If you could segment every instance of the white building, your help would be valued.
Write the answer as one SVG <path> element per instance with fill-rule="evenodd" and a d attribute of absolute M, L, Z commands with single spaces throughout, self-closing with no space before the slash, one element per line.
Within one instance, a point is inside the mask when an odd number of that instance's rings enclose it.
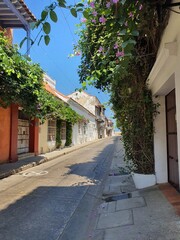
<path fill-rule="evenodd" d="M 106 136 L 106 124 L 105 113 L 105 109 L 103 105 L 102 105 L 97 97 L 90 95 L 87 93 L 83 91 L 79 92 L 80 91 L 77 91 L 69 95 L 68 96 L 70 97 L 90 111 L 92 114 L 96 116 L 96 126 L 98 134 L 98 138 L 102 138 Z"/>
<path fill-rule="evenodd" d="M 75 145 L 81 144 L 90 141 L 92 141 L 98 138 L 96 122 L 96 116 L 89 111 L 89 110 L 85 108 L 80 104 L 71 98 L 68 98 L 68 101 L 67 101 L 71 108 L 80 115 L 84 117 L 84 120 L 81 121 L 73 125 L 73 131 L 72 144 Z"/>
<path fill-rule="evenodd" d="M 154 148 L 155 164 L 155 168 L 157 183 L 164 183 L 168 181 L 177 187 L 179 187 L 180 171 L 180 165 L 177 160 L 180 159 L 180 26 L 180 16 L 174 12 L 170 12 L 170 18 L 167 26 L 163 34 L 157 57 L 156 61 L 153 67 L 148 79 L 150 88 L 152 91 L 155 101 L 160 103 L 159 111 L 160 113 L 155 120 Z M 179 11 L 178 6 L 173 9 Z"/>

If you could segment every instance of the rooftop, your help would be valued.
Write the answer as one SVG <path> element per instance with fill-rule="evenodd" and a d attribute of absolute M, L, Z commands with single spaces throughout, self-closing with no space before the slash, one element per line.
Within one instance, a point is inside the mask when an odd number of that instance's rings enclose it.
<path fill-rule="evenodd" d="M 0 0 L 0 25 L 4 28 L 24 28 L 26 31 L 29 27 L 29 24 L 36 21 L 36 19 L 35 17 L 28 8 L 23 0 Z"/>

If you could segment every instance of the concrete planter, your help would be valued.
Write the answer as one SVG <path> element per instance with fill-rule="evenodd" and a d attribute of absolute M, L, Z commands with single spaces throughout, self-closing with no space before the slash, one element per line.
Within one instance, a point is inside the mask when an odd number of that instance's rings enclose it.
<path fill-rule="evenodd" d="M 146 174 L 132 173 L 132 177 L 134 182 L 137 189 L 140 189 L 152 186 L 156 184 L 156 178 L 154 174 Z"/>

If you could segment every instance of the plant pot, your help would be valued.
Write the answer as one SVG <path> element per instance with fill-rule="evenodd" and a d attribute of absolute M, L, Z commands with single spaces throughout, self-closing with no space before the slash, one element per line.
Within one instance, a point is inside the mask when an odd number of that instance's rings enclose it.
<path fill-rule="evenodd" d="M 153 186 L 156 184 L 156 178 L 154 174 L 146 174 L 132 173 L 132 177 L 134 182 L 137 189 L 140 189 L 148 187 Z"/>

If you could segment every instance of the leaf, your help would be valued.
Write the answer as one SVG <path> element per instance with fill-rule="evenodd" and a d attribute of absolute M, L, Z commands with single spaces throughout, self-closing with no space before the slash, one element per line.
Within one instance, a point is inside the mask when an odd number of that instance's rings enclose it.
<path fill-rule="evenodd" d="M 132 39 L 130 39 L 128 40 L 124 42 L 123 42 L 121 46 L 123 47 L 121 48 L 126 48 L 128 44 L 136 44 L 136 41 Z"/>
<path fill-rule="evenodd" d="M 46 21 L 43 25 L 43 31 L 47 34 L 49 34 L 51 30 L 51 27 L 49 23 L 47 22 Z"/>
<path fill-rule="evenodd" d="M 126 1 L 127 0 L 121 0 L 122 5 L 124 5 Z"/>
<path fill-rule="evenodd" d="M 50 41 L 50 39 L 49 35 L 45 35 L 44 38 L 45 44 L 48 45 Z"/>
<path fill-rule="evenodd" d="M 89 14 L 87 10 L 86 9 L 83 13 L 83 15 L 87 20 L 89 18 Z"/>
<path fill-rule="evenodd" d="M 84 4 L 83 3 L 80 3 L 76 4 L 76 7 L 84 7 Z"/>
<path fill-rule="evenodd" d="M 25 37 L 20 43 L 19 45 L 20 47 L 21 48 L 26 40 L 27 40 L 27 37 Z"/>
<path fill-rule="evenodd" d="M 84 90 L 86 88 L 87 84 L 85 81 L 81 83 L 81 84 Z"/>
<path fill-rule="evenodd" d="M 71 14 L 75 17 L 77 17 L 77 12 L 75 8 L 71 8 L 70 10 Z"/>
<path fill-rule="evenodd" d="M 57 22 L 58 18 L 56 12 L 51 10 L 50 13 L 50 17 L 53 22 Z"/>
<path fill-rule="evenodd" d="M 36 22 L 31 22 L 30 25 L 30 27 L 32 30 L 35 29 L 36 25 Z"/>
<path fill-rule="evenodd" d="M 43 22 L 46 18 L 48 14 L 49 13 L 45 10 L 44 9 L 41 13 L 41 19 Z"/>
<path fill-rule="evenodd" d="M 120 31 L 119 35 L 121 36 L 126 35 L 126 29 L 122 29 L 124 30 Z"/>
<path fill-rule="evenodd" d="M 137 30 L 133 30 L 131 33 L 131 35 L 135 36 L 139 36 L 139 32 Z"/>
<path fill-rule="evenodd" d="M 78 12 L 82 12 L 83 10 L 83 8 L 76 8 L 77 13 Z"/>
<path fill-rule="evenodd" d="M 58 0 L 58 3 L 60 7 L 66 8 L 66 1 L 64 0 Z"/>

